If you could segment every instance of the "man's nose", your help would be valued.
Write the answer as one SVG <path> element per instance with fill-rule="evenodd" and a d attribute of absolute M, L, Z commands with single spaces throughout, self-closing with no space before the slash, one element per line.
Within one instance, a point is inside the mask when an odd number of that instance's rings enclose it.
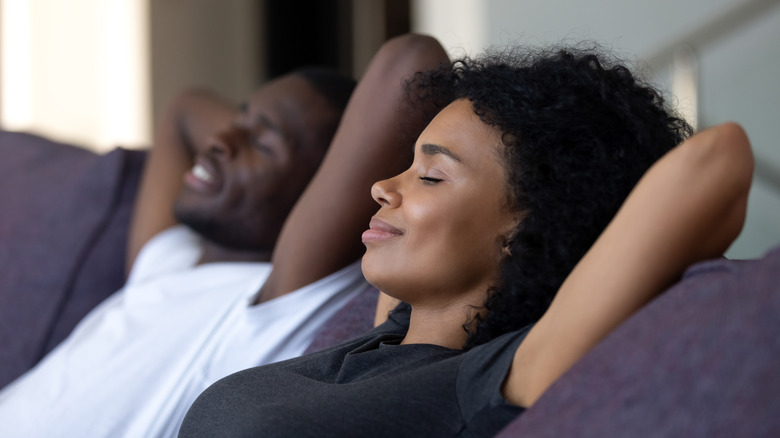
<path fill-rule="evenodd" d="M 242 144 L 246 144 L 249 134 L 244 128 L 234 125 L 213 135 L 209 139 L 208 144 L 210 150 L 217 153 L 225 156 L 225 158 L 231 158 L 236 155 Z"/>

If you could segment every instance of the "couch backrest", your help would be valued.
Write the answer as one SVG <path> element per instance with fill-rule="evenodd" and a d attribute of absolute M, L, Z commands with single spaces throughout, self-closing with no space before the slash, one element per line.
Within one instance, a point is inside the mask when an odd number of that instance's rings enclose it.
<path fill-rule="evenodd" d="M 130 215 L 137 185 L 145 156 L 143 152 L 117 149 L 105 155 L 98 155 L 80 148 L 51 141 L 35 135 L 0 131 L 0 269 L 0 388 L 29 368 L 68 335 L 78 321 L 90 310 L 124 283 L 125 246 Z"/>
<path fill-rule="evenodd" d="M 682 280 L 631 318 L 597 346 L 551 387 L 534 406 L 506 428 L 499 436 L 568 437 L 601 437 L 676 436 L 693 437 L 780 436 L 780 246 L 759 260 L 743 261 L 716 260 L 698 264 L 689 269 Z"/>
<path fill-rule="evenodd" d="M 379 291 L 373 287 L 369 286 L 344 306 L 323 325 L 304 354 L 320 351 L 361 335 L 373 328 L 374 319 Z"/>

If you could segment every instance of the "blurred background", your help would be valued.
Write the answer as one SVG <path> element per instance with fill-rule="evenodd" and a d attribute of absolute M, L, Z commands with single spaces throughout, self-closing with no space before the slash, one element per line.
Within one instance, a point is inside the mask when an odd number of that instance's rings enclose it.
<path fill-rule="evenodd" d="M 754 146 L 757 162 L 746 227 L 727 255 L 734 258 L 757 257 L 780 241 L 780 88 L 780 0 L 657 0 L 653 1 L 589 0 L 321 0 L 0 0 L 0 125 L 1 129 L 32 132 L 102 152 L 116 147 L 137 148 L 149 146 L 156 117 L 176 92 L 190 86 L 207 86 L 238 102 L 265 80 L 302 65 L 326 64 L 360 77 L 373 52 L 388 38 L 409 31 L 428 33 L 440 38 L 452 57 L 479 53 L 484 47 L 517 43 L 535 45 L 566 41 L 593 40 L 621 54 L 661 87 L 669 99 L 699 129 L 733 119 L 745 127 Z"/>

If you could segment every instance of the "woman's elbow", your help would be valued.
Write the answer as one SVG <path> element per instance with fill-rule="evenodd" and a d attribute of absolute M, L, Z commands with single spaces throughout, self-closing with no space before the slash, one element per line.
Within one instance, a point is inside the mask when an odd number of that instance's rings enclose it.
<path fill-rule="evenodd" d="M 688 166 L 700 175 L 711 175 L 715 181 L 720 181 L 720 195 L 730 200 L 735 200 L 747 197 L 752 181 L 754 162 L 753 154 L 747 134 L 739 124 L 732 122 L 727 122 L 707 129 L 695 135 L 688 140 L 689 145 L 683 145 L 687 150 Z"/>
<path fill-rule="evenodd" d="M 714 143 L 723 165 L 728 167 L 731 181 L 734 183 L 736 191 L 742 193 L 746 194 L 751 185 L 754 166 L 754 159 L 750 142 L 746 133 L 742 127 L 738 124 L 733 122 L 728 122 L 716 126 L 712 129 L 716 131 L 716 135 L 717 139 Z"/>
<path fill-rule="evenodd" d="M 713 219 L 718 222 L 711 240 L 716 251 L 725 251 L 742 230 L 747 212 L 747 201 L 752 182 L 754 159 L 749 140 L 743 128 L 736 123 L 727 122 L 708 129 L 691 138 L 692 144 L 688 148 L 689 165 L 698 177 L 710 181 L 710 193 L 714 200 L 714 211 L 718 212 Z"/>

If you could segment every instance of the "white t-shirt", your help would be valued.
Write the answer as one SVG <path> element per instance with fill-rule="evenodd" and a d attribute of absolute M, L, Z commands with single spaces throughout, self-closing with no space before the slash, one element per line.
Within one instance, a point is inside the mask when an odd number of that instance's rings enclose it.
<path fill-rule="evenodd" d="M 201 254 L 200 239 L 187 228 L 180 226 L 162 232 L 147 243 L 139 255 L 126 285 L 87 315 L 68 338 L 31 370 L 0 392 L 0 437 L 142 437 L 175 436 L 183 418 L 195 398 L 213 382 L 241 369 L 294 357 L 303 353 L 320 326 L 353 297 L 368 287 L 357 263 L 303 288 L 253 307 L 250 302 L 266 279 L 271 269 L 270 263 L 214 263 L 194 266 Z"/>

